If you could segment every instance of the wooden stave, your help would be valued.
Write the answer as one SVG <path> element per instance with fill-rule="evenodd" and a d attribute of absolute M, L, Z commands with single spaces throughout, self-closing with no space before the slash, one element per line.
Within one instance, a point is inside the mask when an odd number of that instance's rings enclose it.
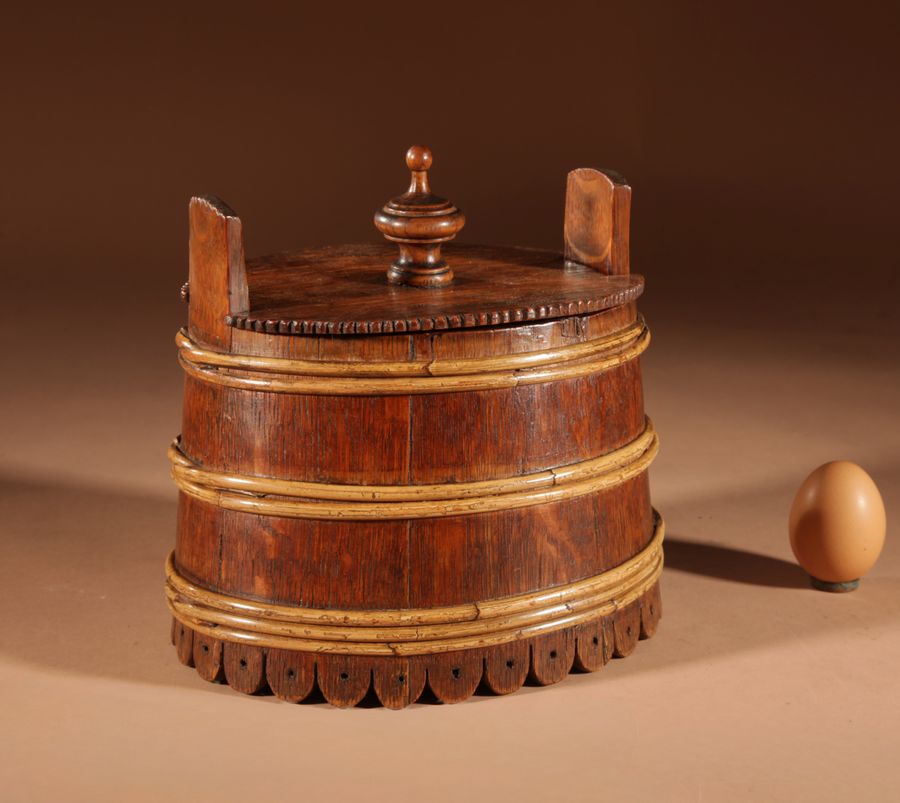
<path fill-rule="evenodd" d="M 381 656 L 325 654 L 260 647 L 247 644 L 227 646 L 227 642 L 192 631 L 190 627 L 173 619 L 173 642 L 183 664 L 194 666 L 189 649 L 198 642 L 211 645 L 211 657 L 204 666 L 197 665 L 198 674 L 207 681 L 229 683 L 235 690 L 250 694 L 270 693 L 291 703 L 324 701 L 339 707 L 350 707 L 371 698 L 388 708 L 403 709 L 430 694 L 429 700 L 450 704 L 464 701 L 477 692 L 498 695 L 515 692 L 528 680 L 538 685 L 551 685 L 564 679 L 569 672 L 598 672 L 612 659 L 628 656 L 639 641 L 653 636 L 662 614 L 658 581 L 634 602 L 606 616 L 565 629 L 496 646 L 429 655 L 407 656 Z M 226 657 L 232 658 L 228 672 L 225 665 Z"/>

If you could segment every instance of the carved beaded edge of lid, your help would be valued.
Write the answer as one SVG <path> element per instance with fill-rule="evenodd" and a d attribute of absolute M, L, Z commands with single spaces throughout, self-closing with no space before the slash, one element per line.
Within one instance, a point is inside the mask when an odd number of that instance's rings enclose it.
<path fill-rule="evenodd" d="M 452 330 L 546 321 L 595 313 L 621 306 L 637 300 L 643 292 L 644 282 L 640 274 L 627 277 L 611 277 L 604 293 L 588 297 L 533 306 L 510 306 L 498 309 L 474 311 L 452 311 L 395 318 L 382 318 L 345 320 L 337 319 L 281 317 L 277 318 L 229 314 L 225 321 L 234 328 L 268 334 L 297 335 L 369 335 Z"/>

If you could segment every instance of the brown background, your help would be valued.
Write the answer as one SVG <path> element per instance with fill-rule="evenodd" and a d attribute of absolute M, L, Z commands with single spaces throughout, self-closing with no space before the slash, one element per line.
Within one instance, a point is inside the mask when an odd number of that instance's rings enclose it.
<path fill-rule="evenodd" d="M 791 563 L 784 530 L 790 495 L 808 471 L 828 458 L 856 459 L 875 476 L 895 520 L 900 500 L 900 361 L 896 230 L 899 142 L 897 21 L 889 4 L 508 4 L 356 6 L 292 4 L 34 5 L 5 10 L 1 32 L 0 239 L 4 283 L 2 432 L 2 684 L 7 726 L 0 737 L 5 800 L 40 800 L 67 799 L 280 799 L 297 794 L 442 799 L 513 793 L 518 800 L 593 799 L 602 791 L 627 799 L 897 799 L 899 556 L 893 543 L 858 594 L 840 598 L 810 592 Z M 565 172 L 576 166 L 613 167 L 634 185 L 632 265 L 649 283 L 643 305 L 656 339 L 644 363 L 649 408 L 665 444 L 653 473 L 654 499 L 670 523 L 665 618 L 658 637 L 597 676 L 572 677 L 560 686 L 446 709 L 424 706 L 405 713 L 275 705 L 204 685 L 169 654 L 160 565 L 173 540 L 174 506 L 163 450 L 179 424 L 180 382 L 171 339 L 185 312 L 176 295 L 186 276 L 187 201 L 192 194 L 217 193 L 243 216 L 248 254 L 337 241 L 376 241 L 372 210 L 404 188 L 403 150 L 416 141 L 434 149 L 433 185 L 468 213 L 464 241 L 559 247 Z"/>
<path fill-rule="evenodd" d="M 404 185 L 402 152 L 412 142 L 426 142 L 435 152 L 434 182 L 468 212 L 467 241 L 559 246 L 565 172 L 578 165 L 614 166 L 636 187 L 633 264 L 652 278 L 656 294 L 685 285 L 710 286 L 721 295 L 762 294 L 782 312 L 816 303 L 828 288 L 888 298 L 898 291 L 891 229 L 899 180 L 896 21 L 875 5 L 781 4 L 544 4 L 478 4 L 417 4 L 396 10 L 321 4 L 187 4 L 168 14 L 157 4 L 65 5 L 7 12 L 0 40 L 5 121 L 0 135 L 5 161 L 0 212 L 5 264 L 31 292 L 94 285 L 93 297 L 128 305 L 163 307 L 185 275 L 186 199 L 203 191 L 221 195 L 244 217 L 249 254 L 305 245 L 377 238 L 370 212 Z M 776 299 L 781 274 L 808 292 Z"/>

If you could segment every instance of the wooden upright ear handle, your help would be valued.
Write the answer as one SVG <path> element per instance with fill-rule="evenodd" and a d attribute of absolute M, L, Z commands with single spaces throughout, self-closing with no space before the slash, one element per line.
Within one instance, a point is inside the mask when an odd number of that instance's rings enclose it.
<path fill-rule="evenodd" d="M 455 237 L 465 224 L 465 214 L 447 200 L 431 193 L 427 172 L 432 163 L 432 152 L 426 147 L 413 146 L 406 152 L 406 163 L 411 172 L 411 183 L 406 193 L 390 200 L 374 217 L 375 225 L 387 239 L 399 245 L 399 256 L 387 271 L 388 282 L 419 287 L 444 287 L 452 282 L 453 272 L 441 255 L 441 245 Z"/>
<path fill-rule="evenodd" d="M 191 338 L 198 343 L 220 351 L 230 351 L 233 329 L 225 320 L 232 314 L 246 314 L 249 309 L 249 296 L 243 245 L 241 220 L 224 202 L 212 196 L 192 197 L 189 207 L 189 274 L 187 294 L 189 303 L 189 330 Z"/>
<path fill-rule="evenodd" d="M 629 237 L 631 189 L 623 177 L 611 171 L 600 171 L 588 168 L 581 168 L 569 172 L 567 182 L 564 229 L 565 257 L 568 262 L 589 267 L 608 275 L 628 275 L 630 271 L 629 256 Z"/>

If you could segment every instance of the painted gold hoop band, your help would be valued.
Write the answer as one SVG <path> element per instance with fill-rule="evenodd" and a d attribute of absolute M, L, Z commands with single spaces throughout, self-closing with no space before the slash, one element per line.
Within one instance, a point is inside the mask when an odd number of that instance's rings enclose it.
<path fill-rule="evenodd" d="M 342 610 L 316 609 L 262 603 L 219 594 L 195 585 L 178 573 L 171 554 L 166 564 L 168 604 L 175 618 L 196 631 L 223 640 L 267 647 L 311 652 L 371 655 L 423 655 L 489 646 L 552 632 L 606 616 L 641 597 L 657 582 L 663 565 L 664 522 L 654 510 L 655 524 L 652 540 L 639 554 L 609 571 L 569 584 L 520 595 L 440 608 L 380 610 Z"/>
<path fill-rule="evenodd" d="M 242 389 L 269 392 L 338 395 L 400 395 L 454 392 L 512 387 L 579 377 L 607 370 L 639 356 L 650 343 L 650 332 L 640 318 L 636 323 L 607 337 L 548 350 L 471 359 L 394 362 L 365 362 L 355 363 L 300 360 L 225 353 L 208 350 L 194 343 L 183 329 L 176 337 L 180 362 L 187 374 L 202 381 Z"/>
<path fill-rule="evenodd" d="M 225 509 L 279 517 L 336 520 L 379 520 L 431 518 L 480 513 L 525 507 L 581 496 L 623 483 L 647 469 L 658 451 L 658 437 L 648 418 L 644 432 L 630 443 L 601 457 L 540 472 L 496 480 L 428 485 L 374 486 L 318 483 L 225 473 L 203 468 L 195 464 L 180 451 L 178 440 L 169 447 L 173 478 L 180 489 L 190 496 Z"/>

